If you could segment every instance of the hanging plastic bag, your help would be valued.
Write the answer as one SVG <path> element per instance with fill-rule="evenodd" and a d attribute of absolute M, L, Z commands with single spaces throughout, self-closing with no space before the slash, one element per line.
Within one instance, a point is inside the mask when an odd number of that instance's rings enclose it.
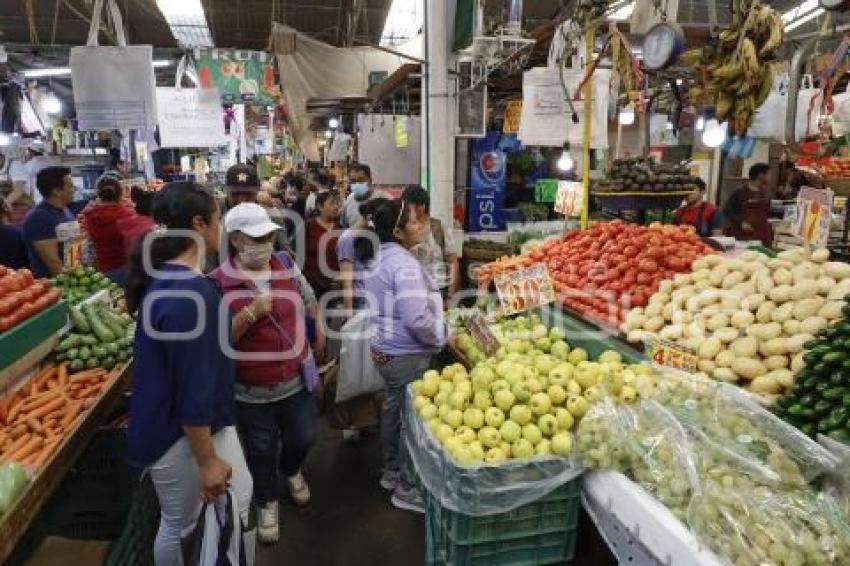
<path fill-rule="evenodd" d="M 843 136 L 850 133 L 850 84 L 849 82 L 844 92 L 832 95 L 833 106 L 832 117 L 832 132 L 834 136 Z"/>
<path fill-rule="evenodd" d="M 811 75 L 804 75 L 802 80 L 801 87 L 798 93 L 795 121 L 795 141 L 818 135 L 819 131 L 818 125 L 823 98 L 823 93 L 821 89 L 813 87 L 813 81 Z"/>
<path fill-rule="evenodd" d="M 340 370 L 335 399 L 338 404 L 359 396 L 380 391 L 384 388 L 385 384 L 371 358 L 370 345 L 370 323 L 367 311 L 362 311 L 357 313 L 343 325 L 341 329 Z"/>
<path fill-rule="evenodd" d="M 0 516 L 2 516 L 7 510 L 11 508 L 17 498 L 27 485 L 29 480 L 23 467 L 18 462 L 11 462 L 0 466 Z"/>
<path fill-rule="evenodd" d="M 780 143 L 785 143 L 785 127 L 788 105 L 788 97 L 787 90 L 789 78 L 787 73 L 776 73 L 774 77 L 772 90 L 763 104 L 755 110 L 752 124 L 747 132 L 747 137 L 751 137 L 770 140 Z"/>
<path fill-rule="evenodd" d="M 228 487 L 227 491 L 214 502 L 205 504 L 202 508 L 193 530 L 181 542 L 184 566 L 251 566 L 254 561 L 252 545 L 248 541 L 248 535 L 243 545 L 243 528 L 232 488 Z"/>

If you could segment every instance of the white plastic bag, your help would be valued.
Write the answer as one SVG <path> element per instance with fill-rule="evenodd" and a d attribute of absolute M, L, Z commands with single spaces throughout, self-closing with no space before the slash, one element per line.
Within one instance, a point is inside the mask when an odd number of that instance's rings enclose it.
<path fill-rule="evenodd" d="M 71 48 L 70 63 L 75 106 L 80 130 L 105 129 L 152 129 L 156 123 L 156 84 L 153 69 L 153 51 L 150 45 L 127 45 L 120 12 L 114 0 L 95 0 L 88 39 L 86 46 Z M 115 29 L 117 46 L 98 46 L 98 34 L 104 1 L 106 1 Z"/>
<path fill-rule="evenodd" d="M 755 111 L 752 124 L 747 133 L 748 137 L 766 139 L 785 144 L 785 128 L 788 105 L 788 99 L 787 90 L 789 78 L 787 73 L 779 73 L 774 76 L 773 88 L 764 103 Z"/>
<path fill-rule="evenodd" d="M 340 403 L 362 395 L 376 392 L 382 390 L 385 386 L 383 379 L 372 361 L 370 349 L 371 327 L 368 312 L 362 311 L 357 313 L 344 324 L 341 329 L 340 370 L 336 392 L 336 402 Z"/>
<path fill-rule="evenodd" d="M 254 548 L 248 537 L 244 536 L 235 494 L 230 486 L 215 502 L 204 505 L 191 532 L 183 537 L 182 543 L 183 565 L 188 566 L 239 566 L 243 565 L 250 566 L 254 563 Z"/>
<path fill-rule="evenodd" d="M 848 88 L 843 92 L 833 95 L 832 132 L 834 136 L 843 136 L 850 133 L 850 83 L 848 83 Z"/>
<path fill-rule="evenodd" d="M 795 121 L 795 142 L 818 134 L 819 130 L 818 123 L 821 111 L 822 99 L 822 90 L 818 88 L 813 87 L 812 77 L 809 75 L 805 75 L 802 80 L 801 88 L 798 93 Z"/>

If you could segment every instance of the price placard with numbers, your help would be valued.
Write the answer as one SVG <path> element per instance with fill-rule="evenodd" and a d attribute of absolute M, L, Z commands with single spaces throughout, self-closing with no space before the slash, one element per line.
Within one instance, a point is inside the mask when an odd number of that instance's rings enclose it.
<path fill-rule="evenodd" d="M 657 366 L 669 367 L 674 369 L 693 373 L 697 371 L 697 366 L 698 358 L 694 352 L 686 348 L 653 335 L 644 337 L 645 355 Z"/>
<path fill-rule="evenodd" d="M 466 325 L 473 339 L 480 348 L 487 354 L 493 356 L 500 346 L 498 341 L 490 330 L 489 325 L 485 317 L 480 314 L 475 314 L 466 321 Z"/>
<path fill-rule="evenodd" d="M 503 316 L 522 312 L 535 307 L 550 303 L 555 301 L 555 292 L 547 266 L 541 262 L 526 268 L 496 277 L 494 281 L 501 306 Z"/>

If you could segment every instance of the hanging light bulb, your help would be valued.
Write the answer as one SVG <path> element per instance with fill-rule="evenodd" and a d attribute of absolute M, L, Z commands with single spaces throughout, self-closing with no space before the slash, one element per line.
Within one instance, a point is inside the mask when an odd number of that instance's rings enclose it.
<path fill-rule="evenodd" d="M 53 95 L 48 95 L 42 100 L 41 105 L 44 112 L 48 114 L 58 114 L 61 112 L 62 106 L 61 102 Z"/>
<path fill-rule="evenodd" d="M 556 165 L 559 170 L 563 172 L 567 172 L 573 169 L 575 164 L 573 159 L 570 154 L 568 148 L 565 148 L 562 153 L 558 160 Z"/>
<path fill-rule="evenodd" d="M 328 124 L 331 129 L 335 129 L 339 127 L 340 124 L 338 119 L 334 117 L 329 120 Z"/>
<path fill-rule="evenodd" d="M 715 148 L 720 146 L 726 138 L 727 127 L 727 123 L 720 124 L 717 119 L 713 118 L 705 121 L 704 130 L 702 136 L 702 140 L 703 144 L 710 148 Z"/>
<path fill-rule="evenodd" d="M 628 104 L 620 110 L 618 117 L 619 123 L 622 125 L 630 125 L 634 123 L 635 119 L 635 112 L 633 106 L 630 104 Z"/>
<path fill-rule="evenodd" d="M 705 119 L 703 116 L 699 116 L 697 119 L 696 123 L 695 128 L 697 131 L 701 131 L 704 129 L 705 125 Z"/>

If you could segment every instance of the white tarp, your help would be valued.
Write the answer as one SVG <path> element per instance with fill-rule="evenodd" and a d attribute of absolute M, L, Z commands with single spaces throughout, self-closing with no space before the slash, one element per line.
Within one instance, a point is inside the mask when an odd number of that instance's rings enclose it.
<path fill-rule="evenodd" d="M 274 23 L 272 31 L 272 46 L 278 61 L 284 101 L 289 114 L 290 124 L 295 140 L 307 159 L 318 160 L 319 154 L 316 139 L 309 129 L 309 116 L 306 109 L 307 101 L 312 97 L 329 98 L 351 96 L 365 96 L 368 89 L 368 76 L 370 72 L 383 71 L 391 74 L 406 61 L 402 58 L 370 47 L 339 48 L 323 43 L 282 24 Z"/>

